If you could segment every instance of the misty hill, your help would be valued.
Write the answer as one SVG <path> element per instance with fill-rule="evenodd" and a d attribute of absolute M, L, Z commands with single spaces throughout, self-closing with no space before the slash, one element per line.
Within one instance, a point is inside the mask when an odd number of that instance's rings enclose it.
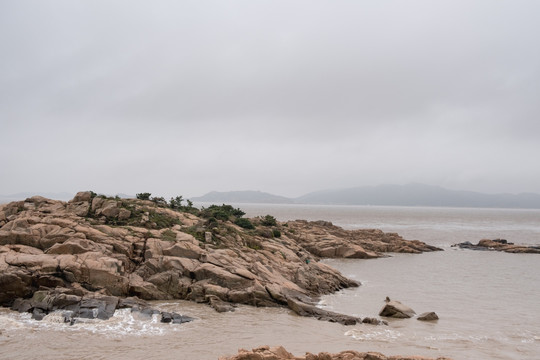
<path fill-rule="evenodd" d="M 241 191 L 219 192 L 214 191 L 199 197 L 190 198 L 191 201 L 198 202 L 232 203 L 254 203 L 289 204 L 294 203 L 294 200 L 289 198 L 259 191 Z"/>
<path fill-rule="evenodd" d="M 540 208 L 540 195 L 530 193 L 516 194 L 487 194 L 469 191 L 458 191 L 445 189 L 441 187 L 418 184 L 409 184 L 407 185 L 383 185 L 321 191 L 307 194 L 295 199 L 297 203 L 310 204 L 362 205 L 423 206 L 458 207 L 517 208 Z"/>
<path fill-rule="evenodd" d="M 73 193 L 63 192 L 54 193 L 50 192 L 23 192 L 9 195 L 0 195 L 0 203 L 7 203 L 13 201 L 18 201 L 26 199 L 37 195 L 52 199 L 57 200 L 67 201 L 73 198 L 74 194 Z"/>
<path fill-rule="evenodd" d="M 295 198 L 289 198 L 256 191 L 212 192 L 197 198 L 192 198 L 193 201 L 222 203 L 230 202 L 235 203 L 313 204 L 330 205 L 358 205 L 395 206 L 468 207 L 503 208 L 521 208 L 540 209 L 540 195 L 532 193 L 512 194 L 487 194 L 478 192 L 449 190 L 441 187 L 419 184 L 409 184 L 407 185 L 388 185 L 370 186 L 327 190 L 314 192 Z"/>

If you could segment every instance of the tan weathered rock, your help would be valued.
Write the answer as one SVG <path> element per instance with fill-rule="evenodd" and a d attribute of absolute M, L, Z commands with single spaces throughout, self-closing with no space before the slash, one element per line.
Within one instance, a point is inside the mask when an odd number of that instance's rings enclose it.
<path fill-rule="evenodd" d="M 413 309 L 405 305 L 398 301 L 392 300 L 387 302 L 385 306 L 383 307 L 379 313 L 379 316 L 397 318 L 410 318 L 416 314 Z"/>
<path fill-rule="evenodd" d="M 281 346 L 276 347 L 262 346 L 251 350 L 239 349 L 237 355 L 219 357 L 219 360 L 305 360 L 451 360 L 450 358 L 442 357 L 437 358 L 437 359 L 418 356 L 386 356 L 377 352 L 359 352 L 350 350 L 336 353 L 321 352 L 317 354 L 307 353 L 303 356 L 294 356 Z"/>
<path fill-rule="evenodd" d="M 88 191 L 84 191 L 82 192 L 78 192 L 75 196 L 70 202 L 71 203 L 90 202 L 92 198 L 92 192 Z"/>
<path fill-rule="evenodd" d="M 101 246 L 89 240 L 83 239 L 73 238 L 75 239 L 70 239 L 62 243 L 56 243 L 45 251 L 48 254 L 79 254 L 93 251 L 97 251 L 105 253 L 107 250 L 105 246 Z"/>

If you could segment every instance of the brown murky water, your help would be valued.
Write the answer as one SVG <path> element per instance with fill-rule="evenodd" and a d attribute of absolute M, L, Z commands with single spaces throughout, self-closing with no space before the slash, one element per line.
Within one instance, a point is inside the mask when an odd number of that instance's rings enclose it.
<path fill-rule="evenodd" d="M 326 219 L 347 228 L 375 227 L 444 247 L 446 251 L 420 255 L 395 255 L 389 258 L 373 260 L 325 260 L 345 274 L 362 282 L 362 286 L 322 298 L 319 306 L 344 313 L 362 316 L 376 316 L 386 296 L 397 299 L 412 307 L 417 312 L 436 311 L 441 319 L 433 324 L 412 319 L 390 321 L 389 326 L 361 325 L 350 327 L 294 316 L 287 309 L 240 307 L 233 313 L 218 314 L 205 305 L 183 302 L 157 302 L 155 306 L 196 317 L 196 321 L 178 326 L 133 318 L 129 310 L 120 311 L 108 321 L 90 321 L 69 326 L 58 322 L 53 315 L 40 322 L 34 321 L 26 314 L 18 314 L 5 309 L 0 309 L 0 359 L 217 359 L 220 355 L 236 353 L 238 348 L 251 348 L 261 345 L 283 345 L 293 353 L 328 351 L 334 352 L 349 349 L 397 354 L 452 357 L 456 359 L 540 359 L 540 255 L 512 254 L 467 251 L 450 248 L 450 244 L 467 240 L 475 242 L 482 238 L 503 237 L 517 243 L 540 244 L 540 211 L 530 210 L 444 209 L 420 208 L 238 205 L 252 215 L 274 214 L 278 219 Z"/>

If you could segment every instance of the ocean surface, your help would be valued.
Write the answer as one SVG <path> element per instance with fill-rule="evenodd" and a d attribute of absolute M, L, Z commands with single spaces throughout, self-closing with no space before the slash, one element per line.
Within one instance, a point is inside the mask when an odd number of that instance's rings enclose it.
<path fill-rule="evenodd" d="M 441 318 L 436 322 L 423 322 L 412 319 L 390 320 L 388 326 L 357 325 L 346 326 L 299 317 L 282 308 L 255 308 L 240 305 L 234 313 L 219 314 L 207 306 L 183 301 L 156 302 L 154 306 L 196 317 L 196 321 L 178 326 L 134 318 L 128 310 L 119 311 L 108 321 L 90 320 L 70 326 L 60 323 L 53 314 L 40 322 L 31 320 L 29 314 L 20 314 L 0 308 L 0 359 L 217 359 L 220 355 L 235 354 L 238 348 L 251 348 L 263 345 L 282 345 L 295 354 L 325 351 L 336 352 L 344 350 L 377 351 L 390 355 L 448 356 L 457 359 L 540 359 L 540 254 L 513 254 L 455 249 L 450 245 L 465 241 L 476 242 L 484 238 L 503 238 L 519 244 L 540 244 L 540 210 L 341 206 L 273 205 L 234 204 L 253 216 L 272 214 L 279 220 L 328 220 L 347 229 L 377 228 L 441 247 L 445 251 L 418 255 L 394 254 L 386 258 L 370 260 L 323 260 L 347 276 L 361 282 L 362 286 L 322 297 L 319 307 L 351 315 L 376 317 L 387 296 L 411 307 L 418 313 L 434 310 Z"/>

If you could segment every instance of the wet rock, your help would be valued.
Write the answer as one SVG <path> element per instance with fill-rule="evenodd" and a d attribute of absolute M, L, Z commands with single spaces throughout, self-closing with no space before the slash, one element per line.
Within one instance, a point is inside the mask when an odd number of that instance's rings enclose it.
<path fill-rule="evenodd" d="M 91 319 L 96 318 L 106 320 L 113 316 L 119 301 L 117 297 L 111 296 L 101 296 L 93 298 L 83 298 L 81 301 L 79 311 L 77 317 L 85 318 L 89 318 Z"/>
<path fill-rule="evenodd" d="M 354 325 L 363 321 L 359 318 L 328 311 L 318 308 L 316 306 L 308 304 L 292 299 L 288 299 L 288 304 L 289 308 L 297 314 L 301 316 L 314 317 L 320 320 L 332 322 L 336 322 L 345 325 Z"/>
<path fill-rule="evenodd" d="M 234 305 L 228 302 L 222 300 L 216 296 L 214 295 L 209 295 L 208 297 L 207 295 L 207 300 L 212 308 L 213 308 L 218 312 L 231 312 L 235 311 L 235 309 Z"/>
<path fill-rule="evenodd" d="M 398 301 L 390 300 L 386 304 L 379 313 L 379 316 L 397 318 L 410 318 L 416 314 L 414 310 Z"/>
<path fill-rule="evenodd" d="M 167 323 L 180 324 L 193 321 L 194 319 L 188 316 L 181 315 L 173 312 L 161 312 L 161 320 L 159 320 L 163 323 Z"/>
<path fill-rule="evenodd" d="M 195 319 L 188 316 L 182 315 L 176 313 L 172 313 L 172 323 L 175 324 L 180 324 L 190 322 L 194 320 Z"/>
<path fill-rule="evenodd" d="M 45 317 L 47 313 L 42 309 L 38 308 L 34 308 L 32 312 L 32 319 L 40 321 Z"/>
<path fill-rule="evenodd" d="M 417 320 L 426 321 L 434 321 L 439 319 L 438 315 L 434 312 L 427 312 L 420 314 L 417 318 Z"/>
<path fill-rule="evenodd" d="M 377 325 L 388 325 L 388 323 L 386 321 L 371 317 L 366 317 L 362 319 L 362 323 L 366 324 Z"/>

